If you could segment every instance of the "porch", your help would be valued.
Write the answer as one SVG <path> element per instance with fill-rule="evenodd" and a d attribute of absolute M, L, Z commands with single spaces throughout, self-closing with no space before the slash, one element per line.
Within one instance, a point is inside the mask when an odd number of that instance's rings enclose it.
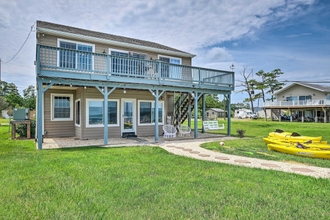
<path fill-rule="evenodd" d="M 37 45 L 37 59 L 36 64 L 38 77 L 46 77 L 60 79 L 72 79 L 72 84 L 79 80 L 83 85 L 88 86 L 90 81 L 97 81 L 100 85 L 103 83 L 112 82 L 128 84 L 146 84 L 154 86 L 158 85 L 165 86 L 169 86 L 185 88 L 196 88 L 212 90 L 232 91 L 234 86 L 234 73 L 230 71 L 217 70 L 191 66 L 187 66 L 164 62 L 160 60 L 156 60 L 138 59 L 131 57 L 116 56 L 61 48 L 39 45 Z"/>
<path fill-rule="evenodd" d="M 63 138 L 44 138 L 42 145 L 42 149 L 59 149 L 81 147 L 89 147 L 93 146 L 106 147 L 143 146 L 158 146 L 159 144 L 179 142 L 205 141 L 206 142 L 210 141 L 223 140 L 234 139 L 233 137 L 229 137 L 225 135 L 221 134 L 207 133 L 199 133 L 199 136 L 196 140 L 193 135 L 189 136 L 182 137 L 178 136 L 175 138 L 164 138 L 160 135 L 158 143 L 154 141 L 154 137 L 152 136 L 133 138 L 112 138 L 108 139 L 108 145 L 104 145 L 103 139 L 94 139 L 82 140 L 78 138 L 73 137 Z"/>
<path fill-rule="evenodd" d="M 285 107 L 289 107 L 287 108 L 294 107 L 294 108 L 301 107 L 305 108 L 324 107 L 330 107 L 330 100 L 324 99 L 321 99 L 317 100 L 300 100 L 284 101 L 266 102 L 264 103 L 263 107 L 265 108 L 270 107 L 268 108 Z"/>

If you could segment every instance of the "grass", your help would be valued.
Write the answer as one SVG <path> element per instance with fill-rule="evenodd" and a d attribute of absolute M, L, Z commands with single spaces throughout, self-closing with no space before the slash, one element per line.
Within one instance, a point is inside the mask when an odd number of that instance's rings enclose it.
<path fill-rule="evenodd" d="M 330 219 L 330 214 L 328 210 L 330 187 L 330 179 L 320 179 L 281 172 L 247 168 L 191 159 L 171 154 L 160 148 L 154 147 L 139 147 L 109 148 L 95 147 L 36 151 L 34 142 L 29 140 L 9 140 L 8 126 L 0 126 L 0 173 L 1 179 L 0 196 L 0 219 Z"/>
<path fill-rule="evenodd" d="M 294 131 L 307 136 L 322 136 L 324 140 L 330 141 L 329 123 L 312 123 L 290 122 L 281 122 L 258 120 L 245 120 L 239 119 L 237 120 L 232 120 L 231 131 L 232 136 L 238 137 L 237 130 L 245 130 L 245 137 L 234 140 L 226 140 L 224 146 L 220 146 L 219 142 L 214 142 L 203 144 L 202 147 L 210 150 L 219 151 L 224 153 L 250 157 L 270 160 L 295 162 L 330 168 L 330 160 L 324 159 L 319 159 L 302 157 L 270 151 L 267 149 L 267 145 L 263 142 L 263 137 L 268 136 L 268 133 L 276 130 L 277 129 L 281 129 L 285 131 Z M 215 133 L 226 134 L 226 131 L 222 130 L 212 132 Z M 201 123 L 198 127 L 202 127 Z"/>

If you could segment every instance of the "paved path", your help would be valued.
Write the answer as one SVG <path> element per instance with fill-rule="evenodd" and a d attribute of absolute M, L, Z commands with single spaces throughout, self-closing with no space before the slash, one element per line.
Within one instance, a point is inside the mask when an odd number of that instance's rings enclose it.
<path fill-rule="evenodd" d="M 218 152 L 211 151 L 200 147 L 201 144 L 206 142 L 205 141 L 187 142 L 165 142 L 159 146 L 171 153 L 178 155 L 189 157 L 197 159 L 229 164 L 234 165 L 256 168 L 271 170 L 274 170 L 310 176 L 317 178 L 330 178 L 330 169 L 313 166 L 307 166 L 309 165 L 290 163 L 286 162 L 272 161 L 254 158 L 232 155 L 225 154 Z"/>

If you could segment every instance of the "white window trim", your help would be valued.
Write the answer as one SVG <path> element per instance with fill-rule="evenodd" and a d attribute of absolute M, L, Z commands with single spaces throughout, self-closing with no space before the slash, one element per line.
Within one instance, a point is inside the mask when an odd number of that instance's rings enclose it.
<path fill-rule="evenodd" d="M 178 65 L 182 65 L 182 58 L 169 56 L 159 54 L 158 57 L 159 60 L 161 56 L 162 57 L 163 57 L 171 59 L 171 58 L 174 59 L 180 60 L 180 64 L 176 64 Z M 171 63 L 174 64 L 176 63 Z"/>
<path fill-rule="evenodd" d="M 140 102 L 148 102 L 155 103 L 155 101 L 153 100 L 138 100 L 138 126 L 146 126 L 155 125 L 155 123 L 140 123 Z M 162 122 L 159 122 L 158 125 L 164 125 L 164 124 L 165 106 L 164 101 L 159 101 L 160 104 L 161 102 L 163 107 L 162 110 Z"/>
<path fill-rule="evenodd" d="M 85 43 L 86 42 L 75 41 L 64 39 L 58 38 L 57 41 L 57 46 L 59 49 L 60 45 L 61 40 L 62 41 L 66 42 L 79 44 L 83 45 L 92 46 L 92 53 L 95 53 L 95 44 Z M 58 57 L 57 61 L 57 65 L 58 67 L 60 66 L 59 51 L 57 51 L 57 57 Z M 94 56 L 92 56 L 92 70 L 94 70 Z M 76 55 L 76 65 L 78 60 L 78 58 Z"/>
<path fill-rule="evenodd" d="M 51 93 L 51 121 L 73 121 L 73 94 L 67 94 L 55 93 Z M 70 118 L 54 118 L 54 96 L 69 97 L 70 97 Z"/>
<path fill-rule="evenodd" d="M 92 101 L 99 101 L 103 103 L 104 101 L 104 99 L 86 99 L 86 128 L 99 127 L 104 127 L 104 123 L 95 125 L 90 125 L 89 122 L 89 102 Z M 119 127 L 119 114 L 120 116 L 119 109 L 119 99 L 108 99 L 108 103 L 109 101 L 113 101 L 117 102 L 117 124 L 108 124 L 108 127 Z M 104 108 L 102 103 L 102 105 L 102 115 L 104 114 L 103 110 Z M 102 118 L 103 123 L 104 122 L 104 118 Z"/>
<path fill-rule="evenodd" d="M 111 51 L 125 53 L 129 54 L 130 51 L 116 49 L 110 48 L 109 47 L 108 54 L 111 55 Z"/>
<path fill-rule="evenodd" d="M 81 121 L 82 123 L 81 118 L 81 108 L 82 104 L 81 99 L 77 99 L 76 101 L 75 99 L 75 126 L 77 127 L 81 127 Z M 76 121 L 77 114 L 76 113 L 77 104 L 78 100 L 80 103 L 80 110 L 79 108 L 80 112 L 79 117 L 80 124 L 77 124 Z"/>

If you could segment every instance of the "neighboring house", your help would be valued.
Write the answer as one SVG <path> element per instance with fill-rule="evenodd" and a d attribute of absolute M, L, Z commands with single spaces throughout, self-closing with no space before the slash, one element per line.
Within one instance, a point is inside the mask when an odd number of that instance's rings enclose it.
<path fill-rule="evenodd" d="M 191 110 L 195 112 L 194 117 L 197 122 L 198 100 L 202 99 L 205 106 L 204 94 L 223 94 L 230 100 L 231 93 L 234 89 L 234 73 L 230 71 L 215 70 L 191 66 L 192 59 L 195 55 L 157 43 L 103 33 L 41 21 L 37 21 L 36 33 L 37 41 L 36 62 L 37 90 L 37 129 L 38 149 L 42 149 L 42 141 L 43 135 L 47 137 L 75 137 L 81 139 L 87 139 L 104 138 L 104 145 L 108 144 L 108 138 L 115 138 L 131 136 L 147 136 L 154 135 L 157 142 L 168 115 L 172 117 L 174 124 L 182 124 L 191 114 Z M 199 137 L 197 123 L 193 129 L 195 138 Z M 174 94 L 181 93 L 180 97 L 175 103 Z M 230 135 L 230 126 L 228 126 L 228 135 Z"/>
<path fill-rule="evenodd" d="M 207 110 L 206 113 L 206 118 L 208 119 L 212 119 L 223 118 L 227 117 L 227 111 L 221 110 L 223 109 L 215 108 L 211 108 Z"/>
<path fill-rule="evenodd" d="M 270 102 L 265 102 L 263 108 L 268 109 L 272 111 L 272 117 L 280 120 L 284 118 L 288 119 L 292 121 L 302 121 L 329 122 L 330 104 L 330 87 L 322 85 L 317 84 L 305 83 L 299 83 L 295 82 L 280 90 L 275 93 L 276 99 L 278 101 Z M 287 112 L 283 115 L 283 111 Z"/>

